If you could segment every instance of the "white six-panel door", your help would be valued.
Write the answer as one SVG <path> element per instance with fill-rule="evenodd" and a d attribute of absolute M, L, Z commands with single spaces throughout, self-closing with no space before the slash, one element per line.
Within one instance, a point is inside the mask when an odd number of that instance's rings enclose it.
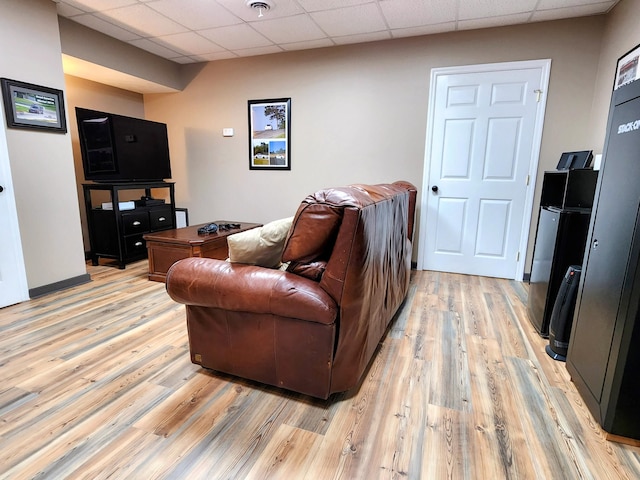
<path fill-rule="evenodd" d="M 432 71 L 431 95 L 422 201 L 421 235 L 419 263 L 422 269 L 507 278 L 522 277 L 533 194 L 533 186 L 540 144 L 550 60 L 442 69 Z"/>

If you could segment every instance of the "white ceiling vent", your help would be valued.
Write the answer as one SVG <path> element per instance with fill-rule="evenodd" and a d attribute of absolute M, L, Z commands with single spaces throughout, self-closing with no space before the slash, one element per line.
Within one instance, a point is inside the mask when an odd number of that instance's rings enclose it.
<path fill-rule="evenodd" d="M 255 10 L 259 11 L 258 18 L 263 17 L 263 13 L 271 9 L 274 5 L 271 0 L 247 0 L 246 5 Z"/>

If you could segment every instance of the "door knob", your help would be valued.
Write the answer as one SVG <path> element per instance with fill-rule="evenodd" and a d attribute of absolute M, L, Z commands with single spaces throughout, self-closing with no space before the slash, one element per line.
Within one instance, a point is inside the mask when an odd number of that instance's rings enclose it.
<path fill-rule="evenodd" d="M 3 192 L 4 189 L 3 186 L 0 185 L 0 193 Z"/>
<path fill-rule="evenodd" d="M 439 192 L 438 191 L 438 187 L 439 186 L 435 185 L 431 187 L 431 190 L 435 193 Z"/>

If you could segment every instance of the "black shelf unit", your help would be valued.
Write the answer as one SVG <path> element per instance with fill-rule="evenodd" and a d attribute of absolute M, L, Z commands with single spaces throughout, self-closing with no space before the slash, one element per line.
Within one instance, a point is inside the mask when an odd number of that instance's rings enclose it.
<path fill-rule="evenodd" d="M 149 182 L 92 183 L 83 185 L 90 243 L 92 264 L 97 266 L 100 258 L 117 259 L 119 268 L 124 269 L 126 264 L 132 261 L 139 260 L 147 256 L 147 250 L 143 235 L 147 233 L 175 228 L 175 194 L 173 182 L 156 181 Z M 120 192 L 124 190 L 144 190 L 146 197 L 151 198 L 153 189 L 167 189 L 169 193 L 169 203 L 154 203 L 150 202 L 146 206 L 144 201 L 137 201 L 134 209 L 121 210 L 119 206 L 120 202 Z M 104 209 L 93 204 L 92 191 L 108 191 L 113 209 Z"/>
<path fill-rule="evenodd" d="M 601 172 L 588 238 L 588 245 L 578 295 L 567 359 L 567 368 L 588 409 L 606 432 L 612 436 L 640 439 L 640 410 L 637 403 L 640 398 L 640 382 L 638 374 L 640 370 L 640 197 L 638 183 L 640 176 L 640 129 L 635 128 L 640 117 L 640 80 L 614 90 L 612 96 Z"/>
<path fill-rule="evenodd" d="M 566 272 L 569 266 L 582 264 L 598 172 L 591 169 L 570 170 L 545 172 L 544 176 L 532 266 L 529 284 L 528 313 L 530 321 L 542 337 L 548 337 L 550 320 L 555 300 Z"/>

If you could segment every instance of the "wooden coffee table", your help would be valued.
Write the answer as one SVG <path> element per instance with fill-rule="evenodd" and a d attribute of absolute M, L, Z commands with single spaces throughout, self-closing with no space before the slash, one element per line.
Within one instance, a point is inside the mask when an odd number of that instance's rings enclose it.
<path fill-rule="evenodd" d="M 200 224 L 181 228 L 150 233 L 144 235 L 148 251 L 149 269 L 149 280 L 164 282 L 166 278 L 166 274 L 170 266 L 177 261 L 185 258 L 194 257 L 212 258 L 224 260 L 228 257 L 228 247 L 226 238 L 230 235 L 262 226 L 256 223 L 243 223 L 235 221 L 217 220 L 218 225 L 225 224 L 240 223 L 240 228 L 227 230 L 205 235 L 198 234 L 198 229 L 207 224 Z"/>

